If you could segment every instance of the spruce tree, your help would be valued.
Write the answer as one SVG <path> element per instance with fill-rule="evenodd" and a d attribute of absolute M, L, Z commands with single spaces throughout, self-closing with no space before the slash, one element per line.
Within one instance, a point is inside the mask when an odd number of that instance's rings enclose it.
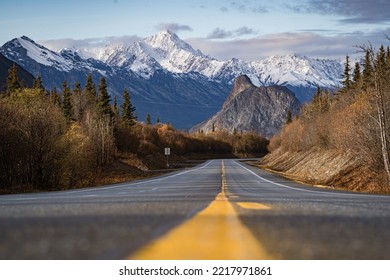
<path fill-rule="evenodd" d="M 14 63 L 10 69 L 8 70 L 7 83 L 7 94 L 9 95 L 15 92 L 16 90 L 21 88 L 17 72 L 17 67 L 15 63 Z"/>
<path fill-rule="evenodd" d="M 113 112 L 112 112 L 110 103 L 111 99 L 109 94 L 108 94 L 106 81 L 104 77 L 103 76 L 100 80 L 99 87 L 99 94 L 97 106 L 97 111 L 100 116 L 107 116 L 111 118 L 113 116 Z"/>
<path fill-rule="evenodd" d="M 79 122 L 81 121 L 83 116 L 86 109 L 86 100 L 80 83 L 78 82 L 76 82 L 74 87 L 72 99 L 73 103 L 73 109 L 75 120 Z"/>
<path fill-rule="evenodd" d="M 388 66 L 389 68 L 390 66 L 390 48 L 388 45 L 386 53 L 386 63 Z"/>
<path fill-rule="evenodd" d="M 146 117 L 146 123 L 147 125 L 151 125 L 152 124 L 151 119 L 151 117 L 149 113 L 148 113 Z"/>
<path fill-rule="evenodd" d="M 59 94 L 58 95 L 57 90 L 55 86 L 50 92 L 50 99 L 54 105 L 59 106 L 57 107 L 61 107 L 61 98 Z"/>
<path fill-rule="evenodd" d="M 136 109 L 132 105 L 129 93 L 126 88 L 125 88 L 123 92 L 123 102 L 121 106 L 122 112 L 122 120 L 127 124 L 131 126 L 135 124 L 136 122 L 135 123 L 136 118 L 134 113 Z"/>
<path fill-rule="evenodd" d="M 358 62 L 356 62 L 355 65 L 353 75 L 353 82 L 355 86 L 359 84 L 361 80 L 360 66 Z"/>
<path fill-rule="evenodd" d="M 97 103 L 97 99 L 96 84 L 94 83 L 93 82 L 91 73 L 89 73 L 87 77 L 86 83 L 84 91 L 87 102 L 87 107 L 90 108 L 96 108 Z"/>
<path fill-rule="evenodd" d="M 114 117 L 116 120 L 119 116 L 119 110 L 117 104 L 117 99 L 115 95 L 114 97 L 113 110 Z"/>
<path fill-rule="evenodd" d="M 43 86 L 42 80 L 40 75 L 38 75 L 36 79 L 34 81 L 34 88 L 38 90 L 40 95 L 41 94 L 44 95 L 45 93 L 45 88 Z"/>
<path fill-rule="evenodd" d="M 351 69 L 349 60 L 349 56 L 347 54 L 343 75 L 343 79 L 342 83 L 344 87 L 346 90 L 350 88 L 351 84 L 350 75 Z"/>
<path fill-rule="evenodd" d="M 379 73 L 383 73 L 384 74 L 386 67 L 386 53 L 383 45 L 382 44 L 379 50 L 379 53 L 377 54 L 376 65 L 377 69 Z"/>
<path fill-rule="evenodd" d="M 72 120 L 73 116 L 73 108 L 71 100 L 71 93 L 70 89 L 67 84 L 66 79 L 63 83 L 62 88 L 63 86 L 62 95 L 62 110 L 64 115 L 68 122 L 69 122 Z"/>
<path fill-rule="evenodd" d="M 89 73 L 87 77 L 85 88 L 85 92 L 88 96 L 88 94 L 93 94 L 93 81 L 91 73 Z M 96 91 L 95 92 L 96 94 Z"/>
<path fill-rule="evenodd" d="M 373 70 L 371 62 L 370 53 L 368 50 L 365 53 L 365 57 L 363 65 L 364 69 L 363 68 L 362 85 L 362 89 L 365 91 L 371 86 L 372 82 L 372 76 Z"/>

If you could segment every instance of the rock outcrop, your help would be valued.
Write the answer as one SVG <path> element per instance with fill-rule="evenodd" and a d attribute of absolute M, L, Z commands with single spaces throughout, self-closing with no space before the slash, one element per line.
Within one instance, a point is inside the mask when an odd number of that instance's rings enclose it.
<path fill-rule="evenodd" d="M 199 131 L 208 132 L 212 130 L 228 130 L 229 132 L 236 131 L 255 131 L 267 137 L 271 137 L 285 124 L 289 110 L 294 115 L 298 114 L 300 109 L 301 105 L 294 93 L 284 86 L 264 86 L 258 87 L 254 86 L 248 76 L 244 75 L 235 79 L 233 87 L 221 110 L 208 120 L 192 128 L 192 131 Z"/>

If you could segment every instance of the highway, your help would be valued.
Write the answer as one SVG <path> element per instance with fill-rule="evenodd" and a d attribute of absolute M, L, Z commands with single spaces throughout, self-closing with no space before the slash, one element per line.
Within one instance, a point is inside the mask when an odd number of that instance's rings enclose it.
<path fill-rule="evenodd" d="M 0 259 L 390 259 L 390 196 L 351 193 L 311 187 L 292 182 L 247 165 L 237 160 L 212 160 L 196 167 L 149 179 L 93 188 L 56 192 L 0 196 Z"/>

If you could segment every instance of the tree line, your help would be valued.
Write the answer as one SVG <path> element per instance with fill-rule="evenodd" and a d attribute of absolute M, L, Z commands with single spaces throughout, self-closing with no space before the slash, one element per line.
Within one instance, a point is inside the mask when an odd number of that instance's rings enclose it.
<path fill-rule="evenodd" d="M 0 96 L 0 137 L 1 141 L 0 158 L 0 187 L 24 186 L 42 189 L 60 189 L 64 187 L 76 187 L 90 185 L 93 180 L 93 174 L 95 169 L 111 163 L 114 158 L 116 148 L 115 127 L 119 121 L 129 126 L 134 125 L 136 119 L 128 90 L 124 89 L 123 94 L 123 103 L 120 111 L 115 104 L 111 106 L 111 98 L 108 93 L 105 78 L 101 77 L 98 88 L 89 74 L 83 89 L 79 82 L 75 84 L 72 91 L 65 80 L 59 93 L 56 88 L 48 92 L 43 88 L 41 77 L 37 77 L 32 88 L 26 88 L 19 81 L 15 64 L 9 71 L 7 81 L 7 91 Z"/>
<path fill-rule="evenodd" d="M 43 86 L 41 78 L 37 77 L 32 88 L 27 88 L 19 81 L 15 64 L 9 71 L 6 92 L 0 94 L 0 188 L 4 193 L 8 190 L 15 192 L 26 190 L 53 190 L 75 188 L 93 185 L 98 171 L 107 167 L 117 160 L 137 157 L 147 165 L 148 161 L 155 167 L 160 159 L 163 167 L 164 161 L 162 149 L 169 146 L 177 156 L 198 154 L 213 155 L 252 154 L 265 152 L 268 141 L 259 135 L 252 133 L 230 135 L 226 132 L 215 132 L 209 135 L 198 133 L 193 135 L 176 130 L 169 124 L 157 123 L 153 126 L 149 117 L 146 123 L 137 122 L 136 109 L 132 103 L 129 89 L 123 89 L 122 103 L 119 107 L 115 96 L 112 101 L 105 78 L 101 77 L 97 86 L 89 74 L 84 87 L 76 82 L 72 89 L 65 80 L 60 90 L 54 89 L 47 91 Z"/>
<path fill-rule="evenodd" d="M 299 116 L 289 121 L 280 132 L 280 133 L 271 139 L 269 149 L 273 150 L 292 151 L 296 152 L 313 150 L 337 150 L 343 153 L 352 153 L 359 164 L 366 167 L 374 174 L 380 185 L 387 189 L 390 185 L 390 74 L 390 48 L 382 46 L 377 51 L 371 46 L 361 46 L 364 56 L 361 62 L 357 61 L 352 69 L 349 56 L 346 59 L 342 80 L 342 88 L 334 93 L 318 88 L 311 103 L 304 105 Z"/>

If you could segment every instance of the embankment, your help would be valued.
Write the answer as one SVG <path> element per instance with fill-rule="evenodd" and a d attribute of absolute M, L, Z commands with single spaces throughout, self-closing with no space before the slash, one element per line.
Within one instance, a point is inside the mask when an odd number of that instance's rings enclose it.
<path fill-rule="evenodd" d="M 320 150 L 311 150 L 303 152 L 298 152 L 284 151 L 279 148 L 266 156 L 259 161 L 258 166 L 269 171 L 279 174 L 290 179 L 312 185 L 360 192 L 377 193 L 388 193 L 383 185 L 384 176 L 373 171 L 363 164 L 351 153 L 342 153 L 336 150 L 318 151 Z"/>

